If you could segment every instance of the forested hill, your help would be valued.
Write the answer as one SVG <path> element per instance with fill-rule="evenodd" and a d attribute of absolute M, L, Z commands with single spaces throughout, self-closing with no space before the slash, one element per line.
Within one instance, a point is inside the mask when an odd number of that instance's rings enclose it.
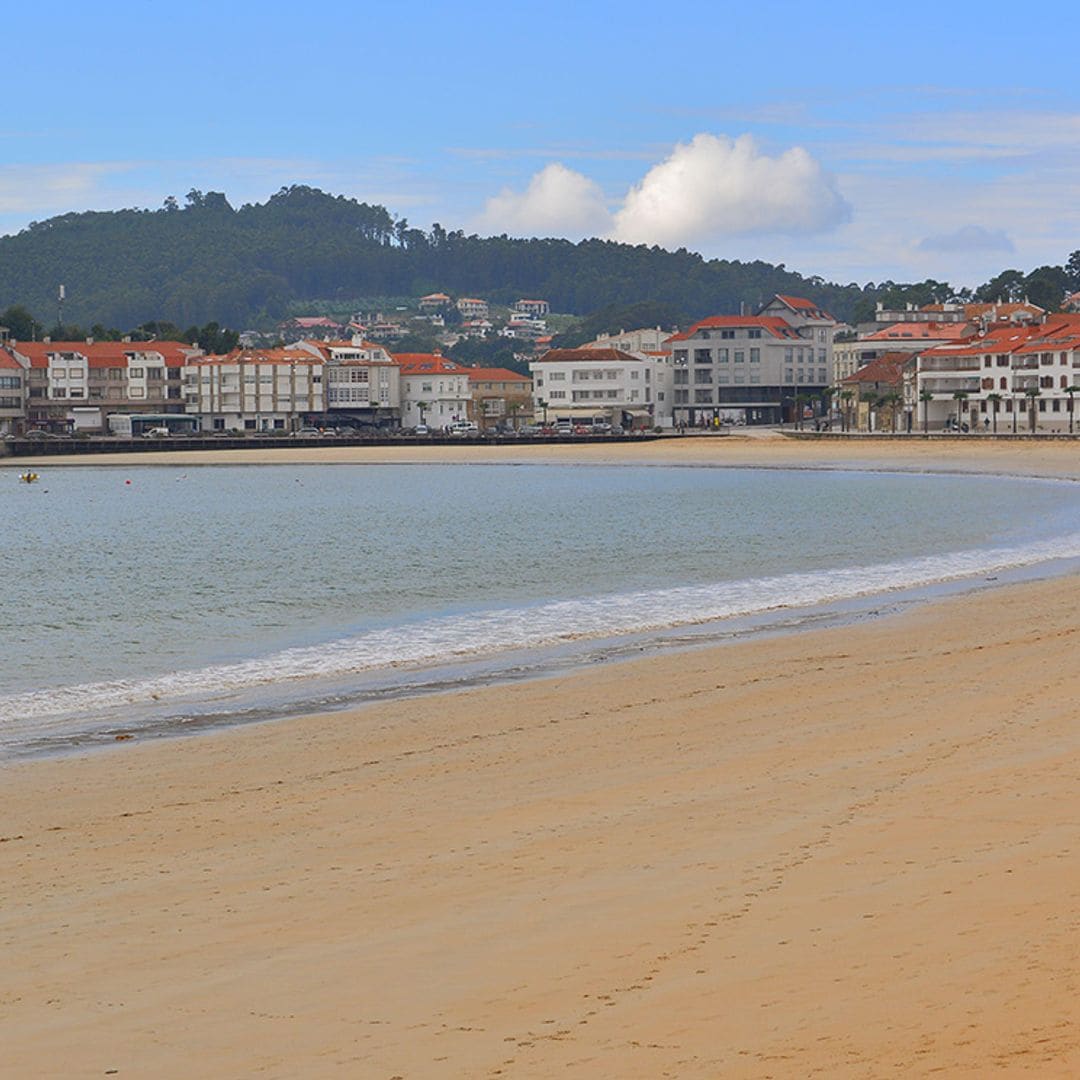
<path fill-rule="evenodd" d="M 705 260 L 697 254 L 602 241 L 526 240 L 469 236 L 434 225 L 429 233 L 412 227 L 383 208 L 299 185 L 283 189 L 265 203 L 233 208 L 222 193 L 191 191 L 183 207 L 171 197 L 162 209 L 72 213 L 35 223 L 16 235 L 0 238 L 0 308 L 20 304 L 48 320 L 56 309 L 57 285 L 65 284 L 64 322 L 129 327 L 160 318 L 184 326 L 213 320 L 236 327 L 265 326 L 279 320 L 296 301 L 383 296 L 418 296 L 435 291 L 482 296 L 493 302 L 510 303 L 523 296 L 547 298 L 555 311 L 579 314 L 650 299 L 692 318 L 754 307 L 778 292 L 808 296 L 845 321 L 870 314 L 874 300 L 890 292 L 892 282 L 877 286 L 835 285 L 766 263 Z M 948 286 L 928 281 L 911 299 L 947 299 Z"/>

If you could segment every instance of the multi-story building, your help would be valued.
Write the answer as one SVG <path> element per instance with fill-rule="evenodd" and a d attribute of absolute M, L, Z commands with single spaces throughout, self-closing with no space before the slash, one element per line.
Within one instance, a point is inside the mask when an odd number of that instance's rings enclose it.
<path fill-rule="evenodd" d="M 26 408 L 27 368 L 21 363 L 5 348 L 0 347 L 0 434 L 22 434 L 25 428 Z"/>
<path fill-rule="evenodd" d="M 442 293 L 433 293 L 420 298 L 418 307 L 421 312 L 430 312 L 438 310 L 452 302 L 449 295 Z"/>
<path fill-rule="evenodd" d="M 651 356 L 601 348 L 551 349 L 529 365 L 533 375 L 533 406 L 535 415 L 545 420 L 587 423 L 600 420 L 628 427 L 670 427 L 672 423 L 671 360 L 667 354 Z"/>
<path fill-rule="evenodd" d="M 756 315 L 718 316 L 707 318 L 668 339 L 673 359 L 673 411 L 676 424 L 705 425 L 726 421 L 760 424 L 778 423 L 795 418 L 798 408 L 805 412 L 815 410 L 832 379 L 834 318 L 808 300 L 778 295 Z"/>
<path fill-rule="evenodd" d="M 307 424 L 325 423 L 324 360 L 307 352 L 283 349 L 243 350 L 223 356 L 206 356 L 193 359 L 184 368 L 184 388 L 187 412 L 199 416 L 203 431 L 292 431 Z"/>
<path fill-rule="evenodd" d="M 486 319 L 489 312 L 489 306 L 487 301 L 483 299 L 470 297 L 464 297 L 456 300 L 456 307 L 465 320 Z"/>
<path fill-rule="evenodd" d="M 535 317 L 543 317 L 550 313 L 550 305 L 547 300 L 539 299 L 520 299 L 513 304 L 513 311 Z"/>
<path fill-rule="evenodd" d="M 202 353 L 198 347 L 171 341 L 140 342 L 110 341 L 53 342 L 46 339 L 41 342 L 9 343 L 8 352 L 27 369 L 28 383 L 26 426 L 61 431 L 105 432 L 108 414 L 184 414 L 183 368 L 187 362 Z"/>
<path fill-rule="evenodd" d="M 845 430 L 879 431 L 898 432 L 911 430 L 914 422 L 916 354 L 910 352 L 899 351 L 886 353 L 873 359 L 839 382 L 839 391 L 833 407 L 841 428 Z"/>
<path fill-rule="evenodd" d="M 396 354 L 393 358 L 400 368 L 401 401 L 401 421 L 403 426 L 410 428 L 422 424 L 435 428 L 443 428 L 455 422 L 468 420 L 471 397 L 468 369 L 436 352 L 429 354 Z"/>
<path fill-rule="evenodd" d="M 532 382 L 529 376 L 503 368 L 469 368 L 463 369 L 468 377 L 472 400 L 471 417 L 481 430 L 508 424 L 514 426 L 531 421 L 533 415 L 532 394 Z"/>
<path fill-rule="evenodd" d="M 388 351 L 382 346 L 357 337 L 350 341 L 322 342 L 306 340 L 291 346 L 292 350 L 324 360 L 324 391 L 328 422 L 335 426 L 347 425 L 382 426 L 395 425 L 400 422 L 401 408 L 400 369 Z"/>
<path fill-rule="evenodd" d="M 599 335 L 596 339 L 581 346 L 583 348 L 609 348 L 631 353 L 659 354 L 671 351 L 671 346 L 667 344 L 671 334 L 659 327 L 629 330 L 621 330 L 617 333 Z"/>
<path fill-rule="evenodd" d="M 915 382 L 920 414 L 931 429 L 961 424 L 972 430 L 994 430 L 1000 422 L 1017 431 L 1034 430 L 1065 432 L 1074 427 L 1074 397 L 1080 384 L 1080 315 L 1049 315 L 1043 324 L 1003 324 L 978 332 L 961 341 L 932 347 L 919 355 Z"/>
<path fill-rule="evenodd" d="M 887 326 L 861 334 L 856 339 L 834 343 L 834 381 L 837 387 L 866 364 L 889 353 L 904 352 L 914 355 L 936 345 L 960 340 L 970 335 L 974 329 L 971 323 L 953 321 L 941 322 L 898 320 Z"/>

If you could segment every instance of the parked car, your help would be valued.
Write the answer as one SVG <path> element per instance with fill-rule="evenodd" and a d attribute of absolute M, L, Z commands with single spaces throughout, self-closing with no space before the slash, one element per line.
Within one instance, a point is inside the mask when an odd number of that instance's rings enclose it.
<path fill-rule="evenodd" d="M 477 423 L 466 421 L 459 421 L 448 426 L 447 433 L 453 437 L 477 437 L 480 433 Z"/>
<path fill-rule="evenodd" d="M 429 427 L 425 424 L 418 424 L 413 430 L 413 434 L 426 436 L 430 434 Z"/>
<path fill-rule="evenodd" d="M 52 432 L 36 429 L 26 433 L 25 438 L 29 440 L 53 440 L 65 437 Z"/>
<path fill-rule="evenodd" d="M 317 427 L 301 427 L 297 433 L 297 437 L 306 438 L 321 438 L 324 434 Z"/>
<path fill-rule="evenodd" d="M 148 428 L 141 433 L 143 438 L 167 438 L 170 434 L 169 427 L 160 426 Z"/>

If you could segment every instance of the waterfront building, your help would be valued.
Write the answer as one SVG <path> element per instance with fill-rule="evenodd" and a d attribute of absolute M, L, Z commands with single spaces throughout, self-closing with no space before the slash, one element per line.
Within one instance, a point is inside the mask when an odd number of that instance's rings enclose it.
<path fill-rule="evenodd" d="M 464 369 L 468 377 L 472 403 L 471 417 L 482 431 L 502 425 L 515 427 L 533 420 L 532 381 L 529 376 L 503 368 L 488 368 L 470 367 Z"/>
<path fill-rule="evenodd" d="M 672 423 L 672 362 L 669 354 L 647 355 L 606 348 L 551 349 L 529 364 L 533 379 L 533 406 L 535 415 L 541 419 L 585 424 L 599 420 L 628 427 L 670 427 Z"/>
<path fill-rule="evenodd" d="M 320 342 L 307 340 L 296 343 L 291 349 L 322 360 L 324 364 L 324 388 L 327 422 L 334 426 L 395 426 L 400 422 L 401 408 L 400 367 L 384 347 L 357 336 L 351 341 Z"/>
<path fill-rule="evenodd" d="M 1080 384 L 1080 315 L 1061 314 L 1048 316 L 1045 322 L 1034 324 L 1020 322 L 998 325 L 975 333 L 962 340 L 930 348 L 919 354 L 915 385 L 921 419 L 924 413 L 930 429 L 966 424 L 969 430 L 1000 430 L 1066 432 L 1075 425 L 1074 397 Z"/>
<path fill-rule="evenodd" d="M 834 382 L 838 388 L 863 366 L 890 353 L 903 352 L 914 355 L 928 348 L 951 341 L 960 341 L 975 331 L 972 323 L 954 321 L 946 322 L 899 320 L 881 328 L 862 333 L 853 340 L 834 342 Z"/>
<path fill-rule="evenodd" d="M 911 430 L 914 420 L 916 353 L 895 350 L 876 357 L 839 381 L 838 399 L 833 404 L 841 429 L 872 432 L 879 431 L 898 432 Z"/>
<path fill-rule="evenodd" d="M 13 434 L 22 434 L 25 428 L 26 410 L 27 368 L 16 359 L 14 355 L 5 348 L 0 348 L 0 435 Z"/>
<path fill-rule="evenodd" d="M 434 429 L 442 429 L 453 423 L 468 420 L 471 400 L 471 393 L 467 368 L 436 353 L 400 353 L 392 357 L 400 370 L 401 400 L 401 422 L 404 427 L 411 428 L 423 423 Z"/>
<path fill-rule="evenodd" d="M 26 426 L 61 432 L 105 433 L 109 414 L 148 413 L 155 414 L 184 413 L 183 369 L 186 363 L 203 353 L 198 347 L 181 342 L 96 341 L 90 338 L 80 341 L 9 342 L 5 350 L 26 370 Z"/>
<path fill-rule="evenodd" d="M 797 410 L 817 414 L 824 391 L 831 386 L 833 365 L 833 335 L 838 322 L 812 302 L 801 298 L 777 295 L 755 315 L 712 316 L 669 338 L 673 365 L 674 422 L 693 426 L 729 422 L 751 424 L 772 424 L 795 419 Z"/>
<path fill-rule="evenodd" d="M 301 350 L 280 348 L 261 350 L 239 350 L 224 356 L 203 356 L 190 360 L 184 368 L 185 405 L 187 412 L 198 416 L 203 431 L 290 432 L 308 424 L 321 425 L 325 422 L 324 359 Z"/>

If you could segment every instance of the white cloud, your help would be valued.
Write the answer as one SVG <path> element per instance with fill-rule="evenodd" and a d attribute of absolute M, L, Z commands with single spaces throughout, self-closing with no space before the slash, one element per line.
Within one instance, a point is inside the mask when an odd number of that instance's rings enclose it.
<path fill-rule="evenodd" d="M 757 233 L 805 234 L 825 231 L 850 219 L 851 212 L 834 179 L 807 151 L 797 146 L 774 158 L 762 153 L 749 134 L 736 139 L 699 133 L 689 144 L 678 144 L 669 157 L 649 171 L 640 183 L 631 189 L 616 216 L 612 239 L 633 243 L 657 244 L 668 247 L 699 244 L 717 236 Z"/>
<path fill-rule="evenodd" d="M 1015 248 L 1013 243 L 1002 229 L 989 229 L 976 225 L 966 225 L 951 232 L 932 235 L 925 238 L 916 246 L 923 251 L 956 253 L 963 252 L 1013 252 Z"/>
<path fill-rule="evenodd" d="M 534 175 L 524 192 L 516 192 L 508 188 L 488 200 L 480 219 L 481 228 L 516 235 L 563 236 L 588 236 L 603 232 L 610 228 L 611 220 L 602 189 L 595 181 L 559 163 L 551 163 Z"/>
<path fill-rule="evenodd" d="M 35 213 L 58 213 L 70 210 L 73 203 L 94 197 L 99 192 L 102 181 L 110 175 L 124 171 L 130 167 L 127 163 L 89 163 L 72 162 L 53 165 L 0 165 L 0 213 L 30 212 Z"/>

